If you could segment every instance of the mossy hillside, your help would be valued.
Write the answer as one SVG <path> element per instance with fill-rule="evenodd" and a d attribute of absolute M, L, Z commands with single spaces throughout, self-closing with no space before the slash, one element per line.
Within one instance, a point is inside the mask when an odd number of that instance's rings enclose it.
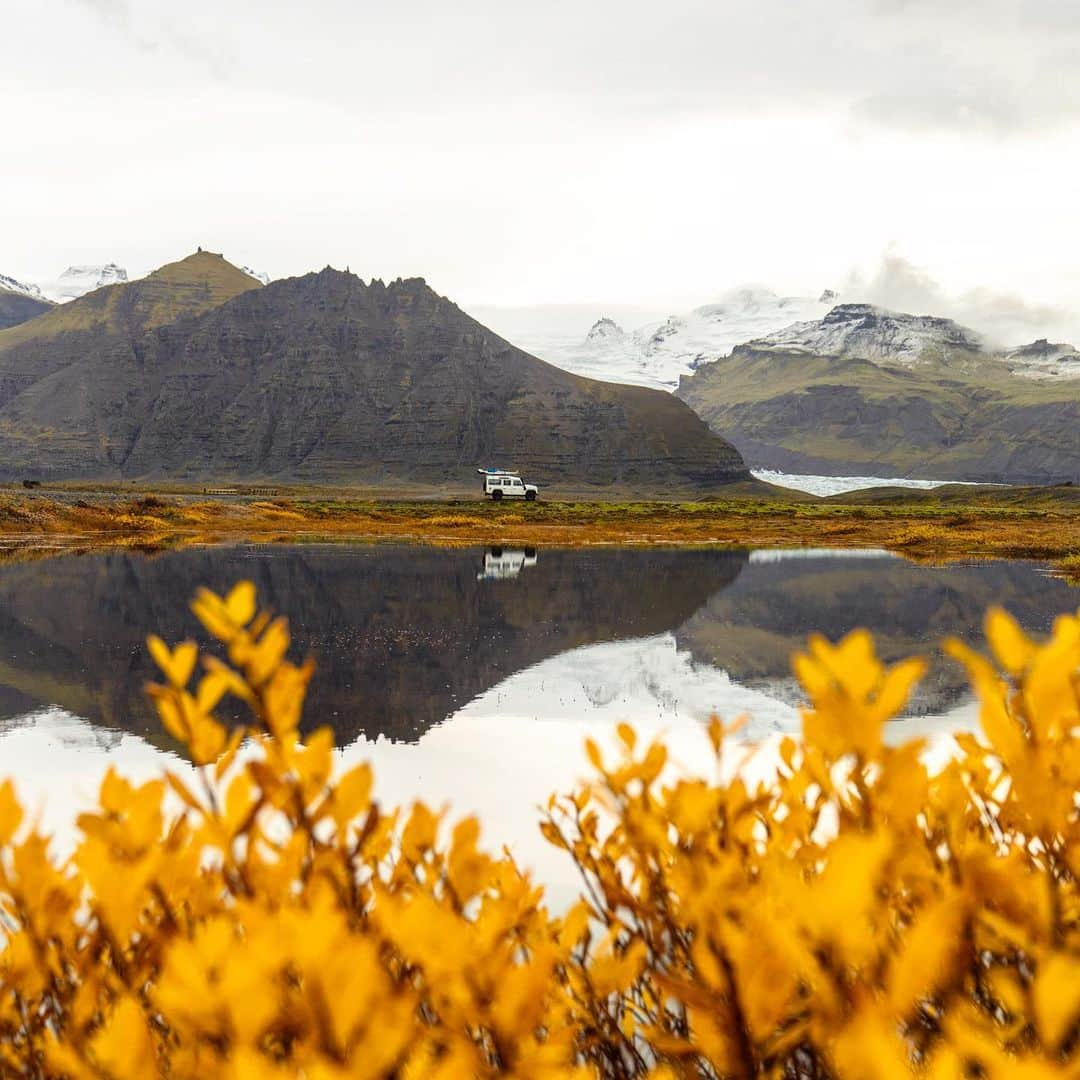
<path fill-rule="evenodd" d="M 206 311 L 243 292 L 262 287 L 260 283 L 217 254 L 201 251 L 175 262 L 164 266 L 142 279 L 103 287 L 67 304 L 50 306 L 44 316 L 0 333 L 0 354 L 22 344 L 74 333 L 105 332 L 128 336 L 165 325 L 180 317 Z"/>
<path fill-rule="evenodd" d="M 752 465 L 801 472 L 833 472 L 1024 483 L 1080 479 L 1080 379 L 1019 378 L 993 357 L 973 358 L 960 363 L 929 360 L 907 369 L 850 357 L 817 356 L 795 350 L 760 350 L 745 345 L 729 357 L 704 366 L 682 382 L 678 394 L 715 429 L 724 431 Z"/>

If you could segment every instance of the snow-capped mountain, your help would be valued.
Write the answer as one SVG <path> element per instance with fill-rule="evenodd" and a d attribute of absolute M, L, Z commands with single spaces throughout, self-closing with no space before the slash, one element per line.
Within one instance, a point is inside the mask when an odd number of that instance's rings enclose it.
<path fill-rule="evenodd" d="M 796 323 L 747 342 L 737 349 L 738 354 L 801 353 L 817 356 L 863 359 L 892 366 L 915 367 L 930 363 L 943 363 L 957 370 L 969 362 L 1001 362 L 1011 374 L 1030 379 L 1068 379 L 1080 377 L 1080 352 L 1073 345 L 1041 339 L 1015 348 L 1003 349 L 976 331 L 945 318 L 896 312 L 866 304 L 840 304 L 830 310 L 822 319 Z"/>
<path fill-rule="evenodd" d="M 35 299 L 61 303 L 65 303 L 108 285 L 126 283 L 130 280 L 127 270 L 115 263 L 70 266 L 54 281 L 44 282 L 40 285 L 25 283 L 0 274 L 0 288 L 30 296 Z M 270 283 L 271 279 L 269 275 L 245 265 L 240 267 L 243 272 L 265 285 Z"/>
<path fill-rule="evenodd" d="M 607 317 L 601 317 L 590 329 L 586 339 L 586 344 L 592 346 L 603 346 L 624 342 L 627 337 L 627 332 L 613 320 Z"/>
<path fill-rule="evenodd" d="M 47 299 L 37 285 L 24 283 L 2 274 L 0 274 L 0 289 L 30 297 L 36 300 L 43 301 Z"/>
<path fill-rule="evenodd" d="M 42 284 L 41 290 L 47 298 L 59 303 L 66 303 L 104 286 L 128 282 L 128 275 L 126 270 L 113 262 L 102 265 L 85 265 L 69 266 L 54 282 Z"/>
<path fill-rule="evenodd" d="M 985 353 L 985 342 L 979 334 L 949 319 L 892 312 L 869 304 L 841 304 L 834 307 L 821 319 L 795 323 L 766 335 L 749 340 L 745 347 L 756 352 L 773 350 L 786 352 L 797 351 L 819 356 L 857 358 L 908 366 L 931 360 L 967 359 Z"/>
<path fill-rule="evenodd" d="M 238 267 L 251 277 L 259 281 L 264 285 L 268 285 L 272 279 L 267 273 L 255 270 L 246 265 Z"/>
<path fill-rule="evenodd" d="M 517 336 L 514 343 L 556 366 L 592 378 L 674 390 L 681 376 L 692 373 L 700 364 L 728 355 L 735 346 L 798 322 L 823 317 L 835 301 L 835 294 L 827 292 L 818 298 L 784 297 L 761 287 L 746 287 L 728 293 L 717 302 L 626 332 L 610 318 L 600 318 L 583 339 Z"/>
<path fill-rule="evenodd" d="M 1029 344 L 1007 350 L 1003 355 L 1003 359 L 1013 373 L 1032 378 L 1046 379 L 1057 378 L 1080 378 L 1080 353 L 1075 346 L 1065 343 L 1051 343 L 1044 339 L 1039 339 Z"/>

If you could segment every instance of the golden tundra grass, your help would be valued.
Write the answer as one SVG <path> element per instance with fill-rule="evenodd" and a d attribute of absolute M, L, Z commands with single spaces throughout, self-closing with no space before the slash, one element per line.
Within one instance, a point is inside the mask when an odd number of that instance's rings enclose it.
<path fill-rule="evenodd" d="M 919 493 L 888 501 L 785 501 L 783 496 L 748 495 L 707 502 L 553 502 L 500 506 L 481 500 L 380 500 L 319 495 L 291 495 L 275 499 L 238 497 L 217 499 L 186 495 L 119 496 L 114 494 L 0 493 L 0 542 L 24 547 L 37 545 L 170 547 L 228 541 L 393 540 L 448 544 L 483 543 L 567 546 L 597 544 L 703 544 L 738 547 L 883 547 L 922 561 L 996 557 L 1059 560 L 1080 555 L 1080 499 L 1055 497 L 1052 489 L 1032 489 L 1029 499 L 1012 490 L 972 495 L 970 504 Z"/>

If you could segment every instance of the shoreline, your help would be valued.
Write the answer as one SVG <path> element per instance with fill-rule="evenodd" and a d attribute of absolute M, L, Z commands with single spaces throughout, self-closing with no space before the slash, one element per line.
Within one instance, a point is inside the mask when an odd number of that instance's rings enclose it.
<path fill-rule="evenodd" d="M 1080 580 L 1080 488 L 979 489 L 951 487 L 930 490 L 876 489 L 828 498 L 794 497 L 763 486 L 705 502 L 591 501 L 499 505 L 476 498 L 382 498 L 309 491 L 271 497 L 230 492 L 219 496 L 147 488 L 139 490 L 0 489 L 0 562 L 109 549 L 142 549 L 149 553 L 197 545 L 236 543 L 391 542 L 435 544 L 570 547 L 619 545 L 754 548 L 881 548 L 919 562 L 1012 558 L 1046 561 L 1057 571 Z"/>

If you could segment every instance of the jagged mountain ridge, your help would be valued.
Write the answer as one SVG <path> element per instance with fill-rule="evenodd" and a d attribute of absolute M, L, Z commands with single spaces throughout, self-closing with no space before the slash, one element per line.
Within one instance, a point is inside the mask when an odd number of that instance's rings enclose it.
<path fill-rule="evenodd" d="M 891 312 L 865 305 L 839 305 L 820 320 L 797 324 L 736 347 L 730 356 L 703 366 L 681 381 L 677 393 L 714 427 L 729 436 L 753 467 L 793 472 L 1041 484 L 1076 479 L 1080 472 L 1080 365 L 1074 361 L 1072 348 L 1037 342 L 1005 354 L 988 345 L 980 336 L 949 320 Z"/>
<path fill-rule="evenodd" d="M 353 275 L 329 269 L 260 288 L 253 278 L 204 252 L 128 286 L 103 304 L 108 288 L 35 321 L 31 341 L 4 345 L 25 326 L 0 334 L 0 476 L 145 478 L 276 477 L 310 482 L 462 484 L 477 464 L 510 462 L 544 482 L 571 481 L 581 486 L 623 484 L 658 490 L 705 490 L 748 475 L 739 455 L 671 394 L 586 380 L 553 367 L 510 345 L 417 279 L 366 285 Z M 163 278 L 189 275 L 193 260 L 215 259 L 247 283 L 223 302 L 189 306 L 166 319 L 162 294 L 139 334 L 122 320 L 94 343 L 74 332 L 43 339 L 42 323 L 65 317 L 80 324 L 124 305 L 128 291 Z"/>

